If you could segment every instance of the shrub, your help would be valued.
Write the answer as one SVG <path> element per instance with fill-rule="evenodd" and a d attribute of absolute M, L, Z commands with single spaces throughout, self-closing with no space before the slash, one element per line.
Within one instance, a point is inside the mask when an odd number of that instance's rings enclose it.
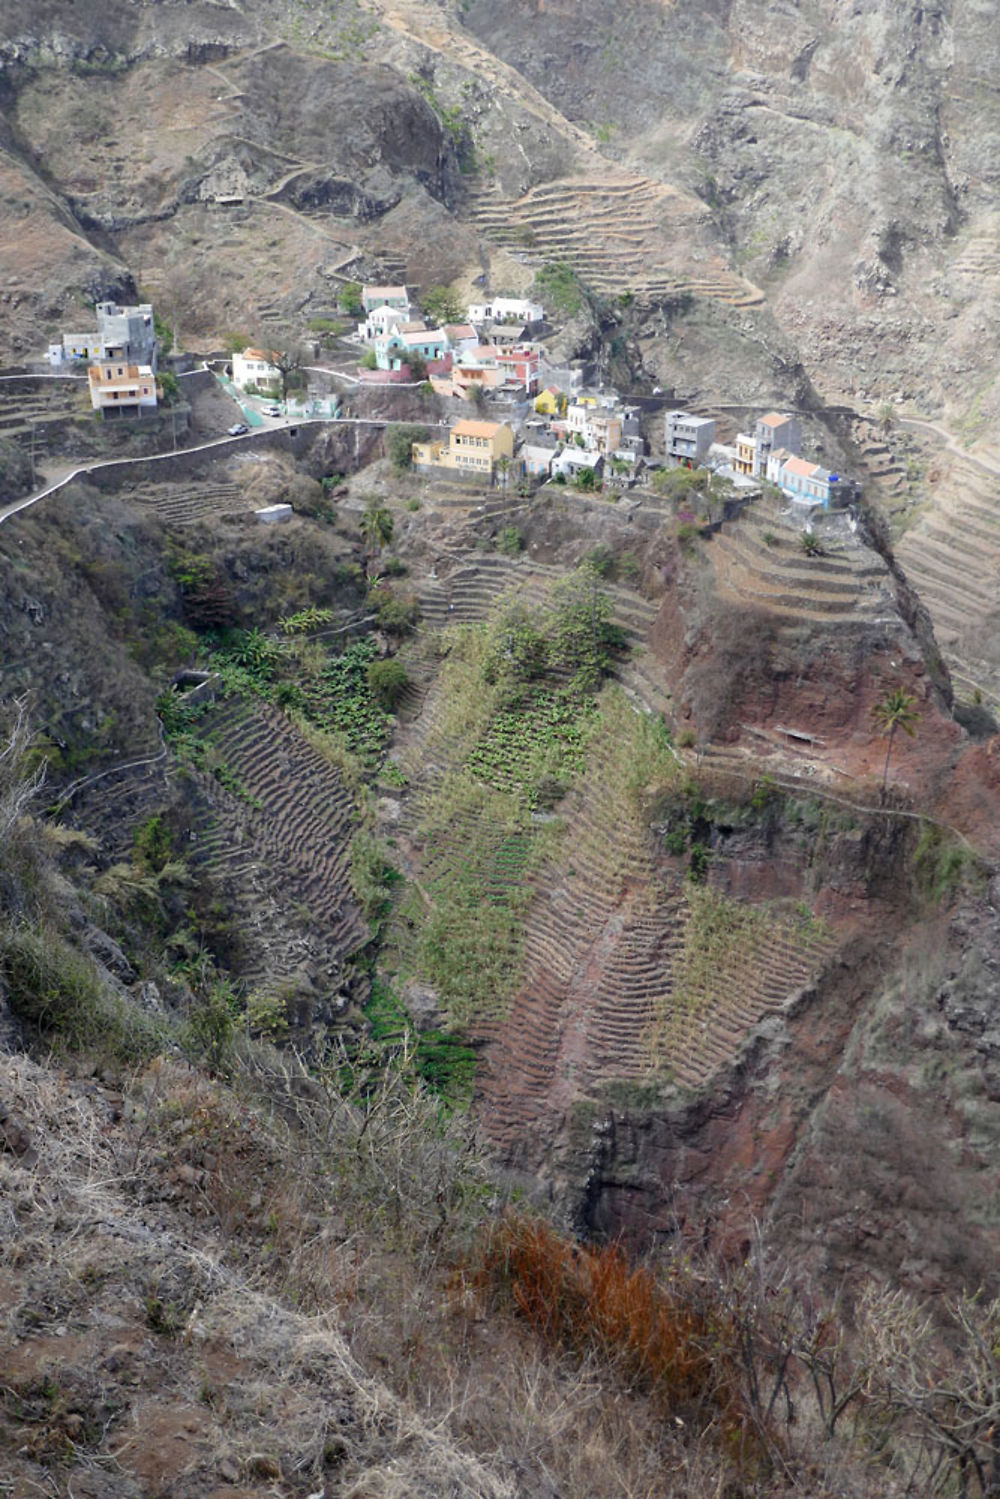
<path fill-rule="evenodd" d="M 615 558 L 612 549 L 604 543 L 590 550 L 584 561 L 599 578 L 606 579 L 613 575 L 615 568 Z"/>
<path fill-rule="evenodd" d="M 410 681 L 403 665 L 395 659 L 374 660 L 369 663 L 367 670 L 368 685 L 379 704 L 387 711 L 393 710 Z"/>
<path fill-rule="evenodd" d="M 717 1381 L 710 1349 L 709 1329 L 700 1311 L 661 1289 L 648 1268 L 631 1268 L 621 1248 L 614 1245 L 593 1249 L 572 1243 L 543 1222 L 509 1212 L 492 1231 L 483 1254 L 479 1280 L 527 1322 L 548 1345 L 578 1358 L 597 1357 L 629 1387 L 657 1396 L 670 1408 L 681 1402 L 715 1402 Z"/>
<path fill-rule="evenodd" d="M 507 526 L 502 529 L 497 538 L 497 547 L 503 555 L 510 557 L 518 556 L 524 547 L 524 537 L 518 528 L 514 526 Z"/>
<path fill-rule="evenodd" d="M 363 829 L 357 832 L 351 842 L 349 879 L 352 891 L 366 918 L 376 929 L 388 913 L 391 905 L 393 888 L 402 878 L 389 859 L 386 846 L 369 832 Z"/>
<path fill-rule="evenodd" d="M 412 632 L 420 616 L 419 604 L 415 596 L 402 597 L 394 594 L 387 588 L 376 588 L 369 595 L 369 604 L 376 609 L 376 618 L 379 628 L 393 635 L 404 635 Z"/>
<path fill-rule="evenodd" d="M 404 472 L 412 466 L 412 447 L 414 443 L 426 442 L 430 434 L 426 426 L 406 424 L 389 429 L 387 440 L 387 452 L 393 468 L 398 472 Z"/>
<path fill-rule="evenodd" d="M 211 1072 L 224 1073 L 230 1066 L 232 1045 L 236 1022 L 240 1009 L 237 997 L 228 981 L 217 980 L 198 994 L 188 1016 L 188 1046 Z"/>
<path fill-rule="evenodd" d="M 31 465 L 29 456 L 15 441 L 8 439 L 0 439 L 0 487 L 7 498 L 14 499 L 28 492 L 31 487 Z"/>
<path fill-rule="evenodd" d="M 52 929 L 20 927 L 0 932 L 0 973 L 10 989 L 10 1009 L 44 1040 L 57 1040 L 75 1052 L 94 1050 L 117 1063 L 131 1065 L 146 1062 L 159 1051 L 163 1037 L 148 1016 L 103 986 L 93 965 Z"/>
<path fill-rule="evenodd" d="M 360 317 L 365 312 L 361 294 L 362 288 L 358 282 L 348 281 L 341 287 L 339 295 L 339 306 L 347 314 L 353 317 Z"/>
<path fill-rule="evenodd" d="M 176 376 L 170 371 L 160 371 L 157 376 L 157 381 L 159 388 L 159 397 L 163 405 L 172 406 L 180 400 L 180 387 Z"/>

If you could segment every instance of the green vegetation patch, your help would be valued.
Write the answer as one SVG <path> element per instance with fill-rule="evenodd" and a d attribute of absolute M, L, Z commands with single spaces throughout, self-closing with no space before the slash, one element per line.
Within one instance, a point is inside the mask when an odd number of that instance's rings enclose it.
<path fill-rule="evenodd" d="M 225 630 L 214 635 L 205 666 L 218 675 L 220 691 L 223 697 L 260 698 L 286 710 L 296 721 L 338 741 L 344 754 L 355 759 L 364 773 L 375 774 L 384 761 L 393 723 L 388 704 L 406 686 L 389 664 L 380 662 L 377 644 L 368 636 L 351 643 L 336 655 L 320 642 L 267 636 L 256 630 Z M 226 768 L 215 746 L 211 726 L 212 704 L 185 705 L 174 693 L 165 693 L 157 706 L 168 739 L 180 759 L 211 771 L 226 785 Z M 322 622 L 322 611 L 306 611 L 282 621 L 286 630 L 302 631 Z"/>
<path fill-rule="evenodd" d="M 142 1065 L 162 1049 L 166 1032 L 138 1007 L 110 992 L 100 980 L 94 967 L 55 930 L 47 926 L 0 928 L 0 975 L 8 986 L 12 1011 L 46 1040 L 56 1042 L 72 1051 L 92 1051 L 121 1065 Z"/>
<path fill-rule="evenodd" d="M 571 317 L 580 312 L 589 300 L 587 291 L 575 270 L 565 262 L 546 263 L 536 274 L 531 293 L 541 301 L 545 308 L 565 317 Z"/>
<path fill-rule="evenodd" d="M 369 668 L 378 658 L 378 648 L 370 636 L 351 643 L 339 656 L 331 657 L 316 678 L 303 686 L 306 715 L 322 730 L 333 731 L 342 736 L 348 747 L 368 770 L 375 771 L 384 761 L 393 720 L 373 691 Z"/>
<path fill-rule="evenodd" d="M 617 696 L 598 693 L 622 640 L 610 621 L 611 606 L 593 570 L 585 569 L 556 586 L 546 607 L 530 609 L 513 602 L 482 624 L 450 629 L 438 685 L 438 708 L 428 747 L 450 767 L 422 802 L 418 835 L 424 846 L 423 869 L 398 914 L 397 930 L 401 965 L 434 986 L 457 1025 L 503 1012 L 521 977 L 524 919 L 533 896 L 533 880 L 562 835 L 562 824 L 537 813 L 558 803 L 585 769 L 588 745 L 602 723 L 601 704 Z M 621 769 L 628 787 L 636 767 L 644 786 L 655 773 L 645 754 Z M 628 727 L 645 728 L 638 715 L 629 713 Z"/>
<path fill-rule="evenodd" d="M 498 710 L 484 736 L 468 758 L 470 773 L 498 790 L 520 792 L 531 809 L 553 804 L 584 768 L 587 742 L 598 717 L 596 699 L 584 696 L 570 688 L 536 687 L 526 692 L 515 707 Z"/>
<path fill-rule="evenodd" d="M 380 1072 L 387 1068 L 414 1075 L 448 1108 L 465 1108 L 471 1100 L 475 1073 L 476 1052 L 454 1034 L 438 1029 L 416 1032 L 402 1002 L 388 984 L 376 980 L 371 998 L 364 1012 L 370 1024 L 370 1045 L 348 1064 L 355 1076 L 363 1069 L 374 1065 Z"/>
<path fill-rule="evenodd" d="M 427 805 L 419 832 L 427 853 L 419 891 L 413 891 L 402 915 L 416 927 L 408 955 L 419 974 L 436 988 L 447 1003 L 452 1021 L 459 1026 L 502 1012 L 520 977 L 524 919 L 532 897 L 531 876 L 558 835 L 554 827 L 534 827 L 524 796 L 497 791 L 476 781 L 463 769 L 449 774 Z"/>

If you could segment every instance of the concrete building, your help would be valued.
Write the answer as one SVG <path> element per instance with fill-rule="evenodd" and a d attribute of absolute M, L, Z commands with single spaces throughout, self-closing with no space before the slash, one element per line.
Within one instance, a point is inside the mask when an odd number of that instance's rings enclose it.
<path fill-rule="evenodd" d="M 403 307 L 397 307 L 387 302 L 375 307 L 358 326 L 358 335 L 364 342 L 369 342 L 392 331 L 397 331 L 411 321 L 412 309 L 408 301 Z"/>
<path fill-rule="evenodd" d="M 482 304 L 470 304 L 468 308 L 468 320 L 473 323 L 496 322 L 515 322 L 523 325 L 544 321 L 544 311 L 542 306 L 527 299 L 496 297 Z"/>
<path fill-rule="evenodd" d="M 457 356 L 477 347 L 479 343 L 479 339 L 475 329 L 470 323 L 462 324 L 444 324 L 444 331 L 448 339 L 449 346 Z"/>
<path fill-rule="evenodd" d="M 766 475 L 768 457 L 774 448 L 781 447 L 796 456 L 801 455 L 801 429 L 797 418 L 789 413 L 770 412 L 757 420 L 754 434 L 753 477 L 761 478 Z"/>
<path fill-rule="evenodd" d="M 520 454 L 525 474 L 532 477 L 547 478 L 550 474 L 553 461 L 556 455 L 556 446 L 534 441 L 525 441 Z"/>
<path fill-rule="evenodd" d="M 157 361 L 157 344 L 152 304 L 127 306 L 106 302 L 96 306 L 97 329 L 84 333 L 63 333 L 61 341 L 49 344 L 47 356 L 49 363 L 55 366 L 77 360 L 120 360 L 127 363 L 148 366 L 155 374 Z"/>
<path fill-rule="evenodd" d="M 281 388 L 281 373 L 272 361 L 276 357 L 273 351 L 265 351 L 253 348 L 248 348 L 232 355 L 233 384 L 240 390 L 245 390 L 252 385 L 261 388 Z"/>
<path fill-rule="evenodd" d="M 374 344 L 377 366 L 380 370 L 398 368 L 418 356 L 428 363 L 440 360 L 449 352 L 447 336 L 443 330 L 430 330 L 421 324 L 377 337 Z"/>
<path fill-rule="evenodd" d="M 514 463 L 514 432 L 509 424 L 483 420 L 461 419 L 451 428 L 447 443 L 439 441 L 412 444 L 412 463 L 417 470 L 449 470 L 458 477 L 482 480 L 491 484 L 499 461 L 505 458 L 510 466 Z"/>
<path fill-rule="evenodd" d="M 285 523 L 293 519 L 293 508 L 291 504 L 279 502 L 256 510 L 254 514 L 258 524 L 272 525 Z"/>
<path fill-rule="evenodd" d="M 715 438 L 716 426 L 714 419 L 698 417 L 683 411 L 670 411 L 665 416 L 665 442 L 668 459 L 676 463 L 686 463 L 692 466 L 697 466 L 703 463 Z"/>
<path fill-rule="evenodd" d="M 769 473 L 774 472 L 775 478 L 771 481 L 777 483 L 786 497 L 796 503 L 811 506 L 821 505 L 825 508 L 844 505 L 854 496 L 855 486 L 837 474 L 797 456 L 789 456 L 774 464 Z"/>
<path fill-rule="evenodd" d="M 410 301 L 406 285 L 386 286 L 366 285 L 362 287 L 361 298 L 366 316 L 369 316 L 380 307 L 387 306 L 393 309 L 409 313 Z"/>
<path fill-rule="evenodd" d="M 571 480 L 576 478 L 583 469 L 592 469 L 599 478 L 602 474 L 604 469 L 604 456 L 595 449 L 582 449 L 572 446 L 566 446 L 554 457 L 551 464 L 551 472 L 553 476 L 560 474 Z"/>
<path fill-rule="evenodd" d="M 107 359 L 95 362 L 88 370 L 88 384 L 93 408 L 105 418 L 109 416 L 140 416 L 156 409 L 157 405 L 156 378 L 150 365 L 131 364 L 123 360 Z"/>
<path fill-rule="evenodd" d="M 738 433 L 736 440 L 733 467 L 735 472 L 746 477 L 753 476 L 756 466 L 756 434 Z"/>
<path fill-rule="evenodd" d="M 644 456 L 646 452 L 646 440 L 643 434 L 642 421 L 642 413 L 639 407 L 626 407 L 621 408 L 622 428 L 621 448 L 629 451 L 640 456 Z"/>

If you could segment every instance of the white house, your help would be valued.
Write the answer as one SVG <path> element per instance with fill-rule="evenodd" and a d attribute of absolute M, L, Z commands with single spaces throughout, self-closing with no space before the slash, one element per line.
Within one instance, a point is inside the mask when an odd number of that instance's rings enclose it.
<path fill-rule="evenodd" d="M 276 357 L 273 351 L 264 351 L 252 347 L 232 355 L 232 372 L 233 384 L 240 390 L 246 390 L 249 386 L 268 387 L 281 386 L 281 373 L 272 361 Z"/>
<path fill-rule="evenodd" d="M 499 322 L 509 321 L 524 324 L 544 321 L 544 311 L 541 305 L 526 299 L 496 297 L 483 304 L 470 304 L 468 308 L 468 319 L 470 323 Z"/>
<path fill-rule="evenodd" d="M 401 329 L 411 321 L 412 310 L 408 300 L 402 308 L 387 302 L 379 305 L 358 325 L 358 334 L 363 341 L 367 342 Z"/>
<path fill-rule="evenodd" d="M 604 467 L 604 456 L 595 449 L 581 449 L 568 445 L 552 458 L 550 469 L 553 476 L 561 474 L 570 479 L 576 478 L 583 469 L 592 469 L 596 475 L 600 476 Z"/>

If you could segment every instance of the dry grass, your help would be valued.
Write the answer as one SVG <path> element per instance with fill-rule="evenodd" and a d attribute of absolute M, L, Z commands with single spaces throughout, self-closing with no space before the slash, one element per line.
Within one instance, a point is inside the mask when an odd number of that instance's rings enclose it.
<path fill-rule="evenodd" d="M 74 1087 L 26 1059 L 0 1062 L 3 1097 L 32 1123 L 34 1163 L 0 1157 L 4 1323 L 0 1364 L 5 1370 L 0 1408 L 0 1465 L 26 1483 L 57 1458 L 70 1472 L 112 1470 L 137 1477 L 144 1491 L 194 1499 L 219 1480 L 219 1465 L 228 1463 L 252 1492 L 271 1492 L 274 1473 L 281 1473 L 283 1495 L 322 1493 L 335 1476 L 337 1493 L 360 1496 L 513 1496 L 514 1486 L 456 1447 L 440 1424 L 431 1425 L 364 1371 L 348 1349 L 334 1303 L 309 1316 L 259 1286 L 267 1253 L 242 1237 L 238 1251 L 230 1237 L 237 1223 L 219 1224 L 223 1180 L 197 1182 L 211 1208 L 200 1222 L 185 1200 L 154 1191 L 144 1177 L 149 1157 L 161 1147 L 138 1119 L 115 1125 L 108 1120 L 107 1095 Z M 185 1122 L 194 1111 L 213 1110 L 213 1138 L 238 1128 L 240 1106 L 178 1067 L 167 1066 L 149 1080 L 163 1109 Z M 147 1447 L 155 1430 L 165 1462 L 177 1446 L 173 1470 L 156 1473 Z M 139 1214 L 130 1198 L 129 1180 L 157 1205 Z M 245 1121 L 250 1139 L 262 1132 L 263 1119 Z M 271 1180 L 272 1204 L 279 1200 L 277 1179 Z M 64 1419 L 84 1410 L 83 1425 Z"/>

